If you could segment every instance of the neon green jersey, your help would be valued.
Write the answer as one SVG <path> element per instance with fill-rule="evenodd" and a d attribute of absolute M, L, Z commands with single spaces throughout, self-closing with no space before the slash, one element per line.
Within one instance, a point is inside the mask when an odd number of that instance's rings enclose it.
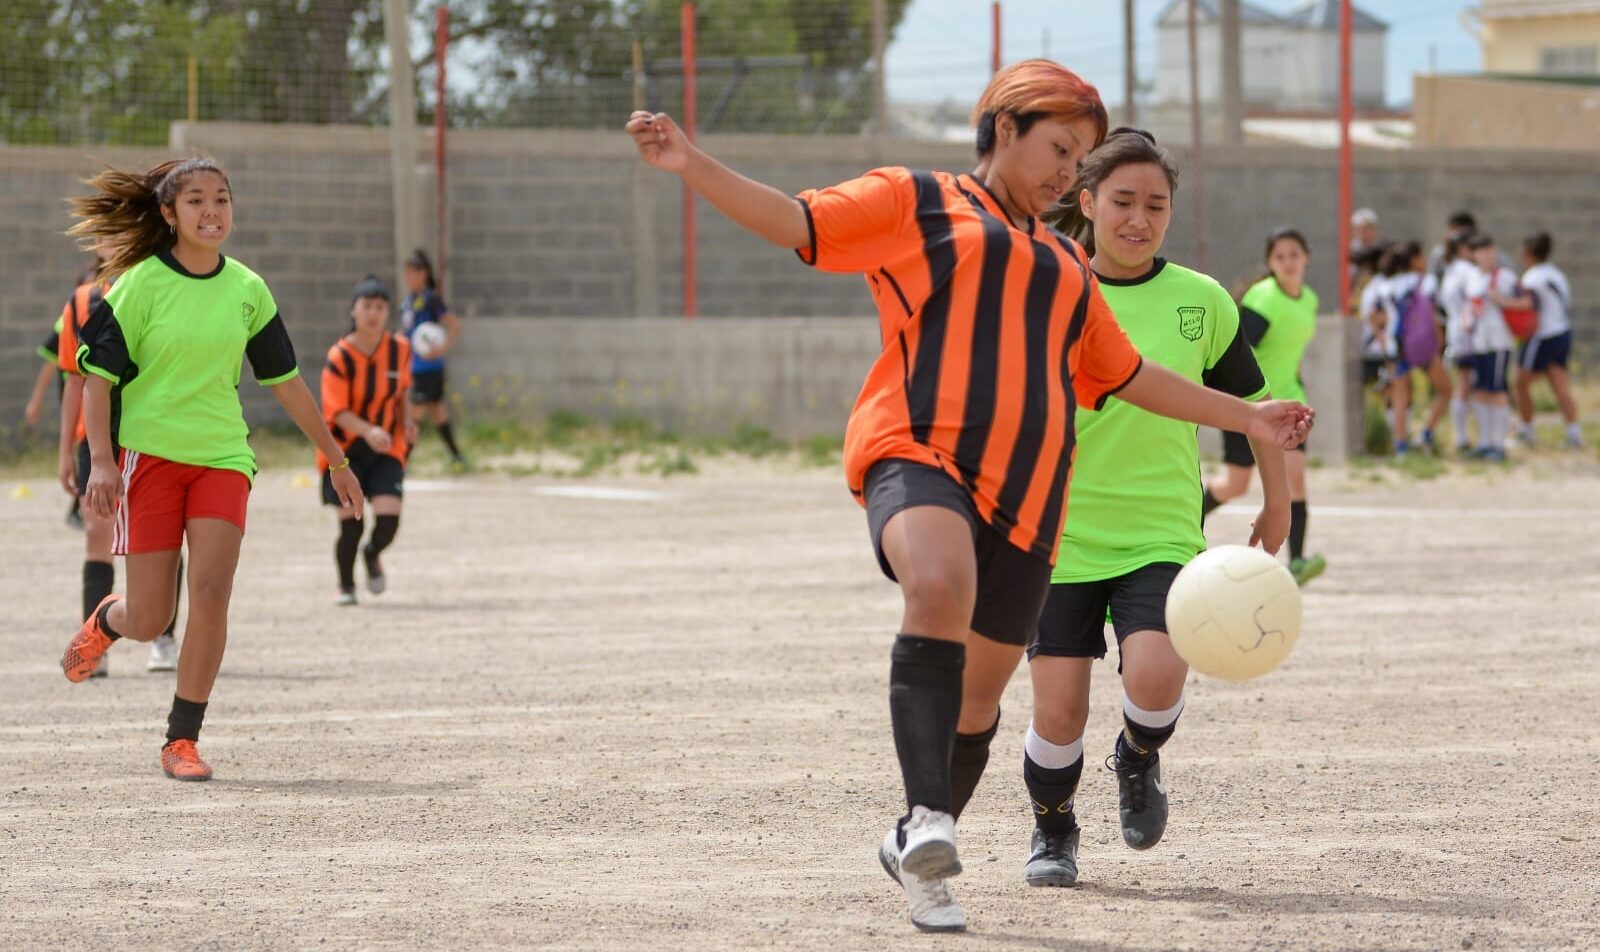
<path fill-rule="evenodd" d="M 1202 495 L 1196 425 L 1150 413 L 1114 397 L 1099 411 L 1079 407 L 1075 420 L 1077 439 L 1063 535 L 1052 582 L 1084 582 L 1116 577 L 1155 562 L 1187 563 L 1206 546 L 1200 523 Z M 1248 399 L 1259 399 L 1267 393 L 1263 376 L 1240 329 L 1238 313 L 1228 293 L 1210 277 L 1157 258 L 1151 272 L 1134 280 L 1099 279 L 1101 292 L 1117 320 L 1141 356 L 1198 383 Z"/>
<path fill-rule="evenodd" d="M 1315 335 L 1319 298 L 1311 288 L 1303 286 L 1299 297 L 1289 296 L 1271 275 L 1251 286 L 1240 302 L 1241 319 L 1274 399 L 1306 402 L 1306 393 L 1300 377 L 1300 367 L 1306 348 Z"/>
<path fill-rule="evenodd" d="M 139 262 L 118 280 L 89 319 L 79 351 L 79 368 L 107 379 L 120 387 L 119 445 L 142 453 L 185 464 L 238 471 L 251 478 L 257 470 L 237 390 L 244 358 L 248 355 L 256 378 L 264 386 L 290 380 L 298 373 L 293 350 L 271 294 L 263 280 L 246 266 L 224 256 L 212 274 L 191 275 L 168 252 Z"/>

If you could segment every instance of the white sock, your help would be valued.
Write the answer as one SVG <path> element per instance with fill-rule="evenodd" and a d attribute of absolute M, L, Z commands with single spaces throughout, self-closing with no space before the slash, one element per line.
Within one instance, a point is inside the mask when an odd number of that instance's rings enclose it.
<path fill-rule="evenodd" d="M 1574 442 L 1581 442 L 1582 436 L 1581 428 L 1579 422 L 1573 422 L 1566 425 L 1566 434 L 1568 439 Z"/>
<path fill-rule="evenodd" d="M 1025 739 L 1025 753 L 1030 760 L 1042 768 L 1056 770 L 1067 768 L 1083 758 L 1083 744 L 1081 736 L 1067 745 L 1057 745 L 1040 736 L 1031 723 Z"/>
<path fill-rule="evenodd" d="M 1493 419 L 1492 408 L 1485 402 L 1481 400 L 1474 400 L 1474 412 L 1477 428 L 1479 448 L 1490 448 L 1493 444 Z"/>
<path fill-rule="evenodd" d="M 1468 431 L 1468 401 L 1461 397 L 1453 397 L 1450 402 L 1450 417 L 1454 440 L 1457 446 L 1469 444 Z"/>
<path fill-rule="evenodd" d="M 1496 416 L 1496 440 L 1494 444 L 1496 449 L 1504 449 L 1511 434 L 1512 412 L 1508 405 L 1495 406 Z"/>
<path fill-rule="evenodd" d="M 1154 730 L 1162 730 L 1174 724 L 1183 711 L 1186 701 L 1186 695 L 1182 694 L 1173 706 L 1167 709 L 1158 711 L 1149 711 L 1141 708 L 1124 695 L 1123 706 L 1125 717 L 1133 723 Z"/>

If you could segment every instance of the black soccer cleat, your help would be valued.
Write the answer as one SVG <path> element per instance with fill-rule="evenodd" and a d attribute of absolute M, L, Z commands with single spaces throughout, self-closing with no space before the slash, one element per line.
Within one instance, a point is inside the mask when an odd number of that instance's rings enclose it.
<path fill-rule="evenodd" d="M 1124 842 L 1135 850 L 1144 850 L 1155 846 L 1163 836 L 1168 817 L 1168 797 L 1161 779 L 1159 754 L 1152 752 L 1148 760 L 1142 763 L 1124 762 L 1119 756 L 1123 749 L 1119 743 L 1118 751 L 1107 758 L 1106 767 L 1117 775 L 1119 784 L 1119 812 Z"/>
<path fill-rule="evenodd" d="M 1076 885 L 1078 874 L 1077 855 L 1080 837 L 1080 828 L 1074 823 L 1070 831 L 1066 833 L 1048 833 L 1037 828 L 1032 832 L 1031 853 L 1025 868 L 1025 880 L 1028 885 L 1038 887 L 1070 887 Z"/>

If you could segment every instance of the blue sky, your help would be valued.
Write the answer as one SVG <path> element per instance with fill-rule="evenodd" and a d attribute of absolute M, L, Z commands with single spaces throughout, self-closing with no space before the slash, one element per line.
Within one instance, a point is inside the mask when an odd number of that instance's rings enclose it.
<path fill-rule="evenodd" d="M 973 101 L 988 76 L 990 0 L 913 0 L 888 52 L 889 97 L 898 101 Z M 1003 54 L 1007 61 L 1046 53 L 1095 82 L 1110 105 L 1122 100 L 1122 0 L 1003 0 Z M 1412 73 L 1427 72 L 1432 45 L 1440 72 L 1474 72 L 1482 66 L 1478 42 L 1461 23 L 1461 12 L 1477 3 L 1471 0 L 1357 0 L 1357 5 L 1389 23 L 1387 55 L 1386 99 L 1396 105 L 1410 102 Z M 1170 0 L 1136 0 L 1139 72 L 1142 83 L 1153 78 L 1156 55 L 1154 19 Z M 1303 0 L 1250 0 L 1259 6 L 1281 12 L 1296 8 Z"/>

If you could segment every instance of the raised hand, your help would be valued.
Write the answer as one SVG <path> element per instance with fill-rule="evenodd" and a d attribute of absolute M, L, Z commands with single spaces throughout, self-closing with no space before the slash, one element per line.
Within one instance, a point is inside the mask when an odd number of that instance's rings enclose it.
<path fill-rule="evenodd" d="M 687 138 L 667 114 L 635 110 L 629 118 L 624 128 L 633 139 L 642 159 L 651 166 L 673 173 L 681 173 L 687 167 L 691 148 Z"/>

